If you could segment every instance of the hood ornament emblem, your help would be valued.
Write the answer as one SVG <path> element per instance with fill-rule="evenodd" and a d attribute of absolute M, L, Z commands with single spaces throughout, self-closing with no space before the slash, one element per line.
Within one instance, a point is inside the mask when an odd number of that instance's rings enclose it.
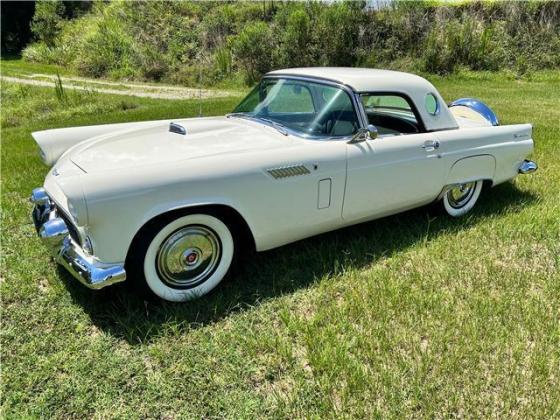
<path fill-rule="evenodd" d="M 169 132 L 175 133 L 177 134 L 186 135 L 186 130 L 182 125 L 172 122 L 169 125 Z"/>

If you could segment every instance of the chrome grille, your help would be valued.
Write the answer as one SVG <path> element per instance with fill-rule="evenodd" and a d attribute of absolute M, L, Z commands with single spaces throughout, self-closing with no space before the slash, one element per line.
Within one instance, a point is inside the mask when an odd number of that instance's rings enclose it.
<path fill-rule="evenodd" d="M 76 226 L 75 225 L 67 214 L 56 205 L 55 205 L 57 216 L 63 219 L 67 227 L 69 233 L 71 237 L 76 243 L 77 244 L 81 245 L 81 242 L 79 233 Z"/>
<path fill-rule="evenodd" d="M 278 179 L 289 177 L 304 175 L 311 174 L 307 167 L 302 164 L 296 165 L 267 169 L 267 172 L 275 178 Z"/>

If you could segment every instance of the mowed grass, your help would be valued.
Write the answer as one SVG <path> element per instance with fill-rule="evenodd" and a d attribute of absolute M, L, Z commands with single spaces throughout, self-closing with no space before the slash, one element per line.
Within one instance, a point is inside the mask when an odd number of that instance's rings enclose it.
<path fill-rule="evenodd" d="M 120 285 L 96 292 L 85 289 L 52 262 L 39 243 L 29 219 L 28 193 L 42 182 L 48 169 L 40 162 L 30 131 L 54 127 L 198 115 L 197 101 L 169 101 L 127 98 L 132 107 L 119 109 L 120 97 L 84 97 L 80 112 L 68 115 L 65 105 L 58 105 L 52 89 L 30 87 L 25 97 L 3 94 L 2 114 L 15 115 L 2 130 L 2 279 L 2 400 L 4 417 L 253 418 L 332 417 L 469 417 L 551 418 L 560 416 L 560 81 L 559 73 L 534 81 L 519 81 L 491 75 L 474 75 L 432 79 L 447 100 L 465 96 L 481 97 L 497 111 L 502 123 L 533 122 L 538 172 L 484 192 L 472 213 L 462 219 L 452 219 L 420 209 L 316 237 L 253 257 L 246 266 L 209 296 L 188 304 L 144 302 Z M 204 114 L 221 114 L 233 108 L 238 97 L 203 102 Z M 51 103 L 51 109 L 38 119 L 37 103 Z M 27 105 L 32 112 L 14 112 Z M 99 101 L 111 105 L 105 112 Z"/>

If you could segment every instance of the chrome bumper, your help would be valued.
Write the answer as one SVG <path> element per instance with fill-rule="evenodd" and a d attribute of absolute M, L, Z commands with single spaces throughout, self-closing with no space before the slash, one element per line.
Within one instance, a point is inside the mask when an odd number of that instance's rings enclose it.
<path fill-rule="evenodd" d="M 87 255 L 81 247 L 70 236 L 68 227 L 63 219 L 58 216 L 56 207 L 43 188 L 35 188 L 32 194 L 30 200 L 34 205 L 32 216 L 38 235 L 47 247 L 57 263 L 63 266 L 80 282 L 91 289 L 99 289 L 112 284 L 124 281 L 127 276 L 123 265 L 101 263 L 92 256 Z"/>
<path fill-rule="evenodd" d="M 524 160 L 519 167 L 518 172 L 521 174 L 528 174 L 534 172 L 538 169 L 538 165 L 534 161 L 528 160 Z"/>

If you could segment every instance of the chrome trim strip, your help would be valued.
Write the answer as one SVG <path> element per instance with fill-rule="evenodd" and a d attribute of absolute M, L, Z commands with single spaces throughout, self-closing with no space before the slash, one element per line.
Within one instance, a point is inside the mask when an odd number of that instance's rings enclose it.
<path fill-rule="evenodd" d="M 54 257 L 56 262 L 66 268 L 73 277 L 89 288 L 94 289 L 99 289 L 125 280 L 127 275 L 123 264 L 106 264 L 99 261 L 93 256 L 87 255 L 81 247 L 71 238 L 65 221 L 58 216 L 56 207 L 43 188 L 33 190 L 31 200 L 34 204 L 32 216 L 38 235 Z"/>

